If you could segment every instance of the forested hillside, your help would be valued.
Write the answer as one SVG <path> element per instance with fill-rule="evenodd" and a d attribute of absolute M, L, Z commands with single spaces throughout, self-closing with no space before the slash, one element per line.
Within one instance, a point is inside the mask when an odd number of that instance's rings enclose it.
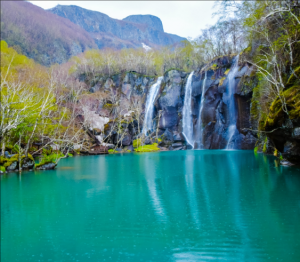
<path fill-rule="evenodd" d="M 68 20 L 57 16 L 47 12 L 41 8 L 25 1 L 1 1 L 1 39 L 6 41 L 9 46 L 13 47 L 21 53 L 33 59 L 39 63 L 48 66 L 52 64 L 66 62 L 70 57 L 78 54 L 90 48 L 96 48 L 94 41 L 86 31 Z"/>

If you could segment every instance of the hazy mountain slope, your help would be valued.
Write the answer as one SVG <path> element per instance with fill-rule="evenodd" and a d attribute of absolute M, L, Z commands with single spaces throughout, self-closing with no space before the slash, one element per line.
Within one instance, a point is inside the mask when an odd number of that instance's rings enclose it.
<path fill-rule="evenodd" d="M 68 19 L 74 23 L 81 26 L 84 29 L 89 32 L 96 42 L 99 48 L 107 47 L 111 47 L 119 49 L 127 47 L 141 47 L 143 42 L 149 46 L 153 47 L 176 44 L 174 43 L 186 39 L 181 37 L 168 34 L 163 31 L 163 27 L 160 19 L 154 16 L 146 15 L 129 16 L 123 20 L 114 19 L 100 12 L 88 10 L 74 5 L 68 6 L 63 6 L 59 5 L 47 11 Z"/>
<path fill-rule="evenodd" d="M 44 65 L 49 65 L 55 63 L 61 63 L 66 61 L 72 56 L 82 52 L 88 48 L 96 48 L 94 41 L 90 35 L 85 30 L 66 19 L 53 14 L 28 2 L 10 1 L 1 1 L 1 38 L 7 42 L 9 46 L 14 46 L 15 49 L 20 51 L 27 56 L 34 59 L 38 62 Z"/>
<path fill-rule="evenodd" d="M 127 17 L 122 20 L 124 21 L 136 23 L 145 24 L 154 29 L 160 31 L 164 32 L 162 21 L 158 17 L 151 15 L 131 15 Z"/>

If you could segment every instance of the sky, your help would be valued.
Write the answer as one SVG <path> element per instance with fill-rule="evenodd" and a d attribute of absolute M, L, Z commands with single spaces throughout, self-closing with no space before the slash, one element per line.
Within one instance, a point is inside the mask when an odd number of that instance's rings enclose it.
<path fill-rule="evenodd" d="M 122 19 L 130 15 L 139 14 L 150 14 L 159 17 L 162 21 L 165 32 L 180 35 L 178 36 L 195 38 L 201 33 L 201 29 L 204 29 L 208 25 L 212 25 L 217 21 L 217 17 L 212 17 L 214 1 L 28 1 L 45 9 L 52 8 L 58 4 L 63 5 L 76 5 L 86 9 L 102 12 L 115 19 Z"/>

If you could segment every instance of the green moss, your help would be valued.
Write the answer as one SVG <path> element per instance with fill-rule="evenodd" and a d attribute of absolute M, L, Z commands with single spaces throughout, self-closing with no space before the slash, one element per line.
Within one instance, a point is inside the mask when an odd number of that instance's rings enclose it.
<path fill-rule="evenodd" d="M 258 149 L 257 145 L 254 149 L 254 150 L 255 155 L 258 151 Z"/>
<path fill-rule="evenodd" d="M 296 68 L 294 72 L 290 77 L 287 82 L 286 86 L 287 88 L 291 87 L 295 85 L 300 85 L 300 80 L 299 82 L 300 76 L 300 66 L 297 68 Z"/>
<path fill-rule="evenodd" d="M 225 72 L 225 73 L 223 74 L 228 75 L 229 71 L 230 73 L 230 68 L 228 68 Z"/>
<path fill-rule="evenodd" d="M 282 92 L 282 97 L 284 97 L 287 106 L 289 118 L 292 119 L 300 118 L 300 86 L 294 86 Z M 264 128 L 265 130 L 269 130 L 282 125 L 284 120 L 285 113 L 282 108 L 282 104 L 280 99 L 278 96 L 272 103 L 270 107 L 269 113 L 265 122 Z"/>
<path fill-rule="evenodd" d="M 108 152 L 110 154 L 114 154 L 119 152 L 117 151 L 116 151 L 113 149 L 109 149 Z"/>
<path fill-rule="evenodd" d="M 111 110 L 113 108 L 113 104 L 107 103 L 102 107 L 105 109 Z"/>
<path fill-rule="evenodd" d="M 226 77 L 222 77 L 224 78 L 221 78 L 219 82 L 219 86 L 222 86 L 224 82 L 226 79 Z"/>
<path fill-rule="evenodd" d="M 64 154 L 60 152 L 56 152 L 58 153 L 53 153 L 49 155 L 43 155 L 42 158 L 39 163 L 35 165 L 35 167 L 39 167 L 44 165 L 47 164 L 52 163 L 56 164 L 56 161 L 60 158 L 64 157 Z"/>
<path fill-rule="evenodd" d="M 154 144 L 141 146 L 135 149 L 133 149 L 137 152 L 153 152 L 158 151 L 161 149 L 157 147 L 159 145 L 156 143 L 152 143 Z"/>
<path fill-rule="evenodd" d="M 5 172 L 6 170 L 4 166 L 0 166 L 0 171 Z"/>
<path fill-rule="evenodd" d="M 137 148 L 141 146 L 143 141 L 142 140 L 141 138 L 137 138 L 139 139 L 133 140 L 133 147 L 136 148 Z"/>
<path fill-rule="evenodd" d="M 73 157 L 73 154 L 69 153 L 68 154 L 69 157 Z"/>
<path fill-rule="evenodd" d="M 167 69 L 164 74 L 165 75 L 169 72 L 173 70 L 179 71 L 182 72 L 186 72 L 182 69 L 176 68 L 169 68 L 171 69 Z"/>
<path fill-rule="evenodd" d="M 209 69 L 212 69 L 214 72 L 218 67 L 219 66 L 215 63 L 212 65 L 211 65 Z"/>
<path fill-rule="evenodd" d="M 263 153 L 266 153 L 267 151 L 267 144 L 268 140 L 266 136 L 263 147 Z"/>

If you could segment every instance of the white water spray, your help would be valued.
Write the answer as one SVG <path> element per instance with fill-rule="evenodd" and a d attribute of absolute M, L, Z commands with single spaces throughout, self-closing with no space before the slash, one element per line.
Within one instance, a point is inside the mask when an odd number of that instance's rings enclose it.
<path fill-rule="evenodd" d="M 228 136 L 228 140 L 227 144 L 226 149 L 233 149 L 234 145 L 234 143 L 232 143 L 232 139 L 236 130 L 236 109 L 234 97 L 235 80 L 235 76 L 239 68 L 238 66 L 239 58 L 239 54 L 235 59 L 234 64 L 233 66 L 228 74 L 228 86 L 226 94 L 227 94 L 227 103 L 229 115 L 229 121 Z"/>
<path fill-rule="evenodd" d="M 201 118 L 204 104 L 205 90 L 205 88 L 207 76 L 207 71 L 205 71 L 205 77 L 203 81 L 202 90 L 200 105 L 200 107 L 198 119 L 198 129 L 197 127 L 198 134 L 198 138 L 199 144 L 198 146 L 201 150 L 203 147 L 202 139 L 203 137 L 202 118 L 202 116 Z"/>
<path fill-rule="evenodd" d="M 161 83 L 163 79 L 163 76 L 162 76 L 157 79 L 157 81 L 151 87 L 149 93 L 147 97 L 145 112 L 145 117 L 143 125 L 142 133 L 147 134 L 148 130 L 152 131 L 153 129 L 153 125 L 152 121 L 153 117 L 154 105 L 155 98 L 156 98 L 160 88 Z"/>
<path fill-rule="evenodd" d="M 182 134 L 183 134 L 188 144 L 190 144 L 194 149 L 194 139 L 193 130 L 192 111 L 192 107 L 191 103 L 192 95 L 192 79 L 194 72 L 192 72 L 188 77 L 185 89 L 185 95 L 183 111 L 183 119 L 182 117 L 183 125 L 183 130 Z"/>

